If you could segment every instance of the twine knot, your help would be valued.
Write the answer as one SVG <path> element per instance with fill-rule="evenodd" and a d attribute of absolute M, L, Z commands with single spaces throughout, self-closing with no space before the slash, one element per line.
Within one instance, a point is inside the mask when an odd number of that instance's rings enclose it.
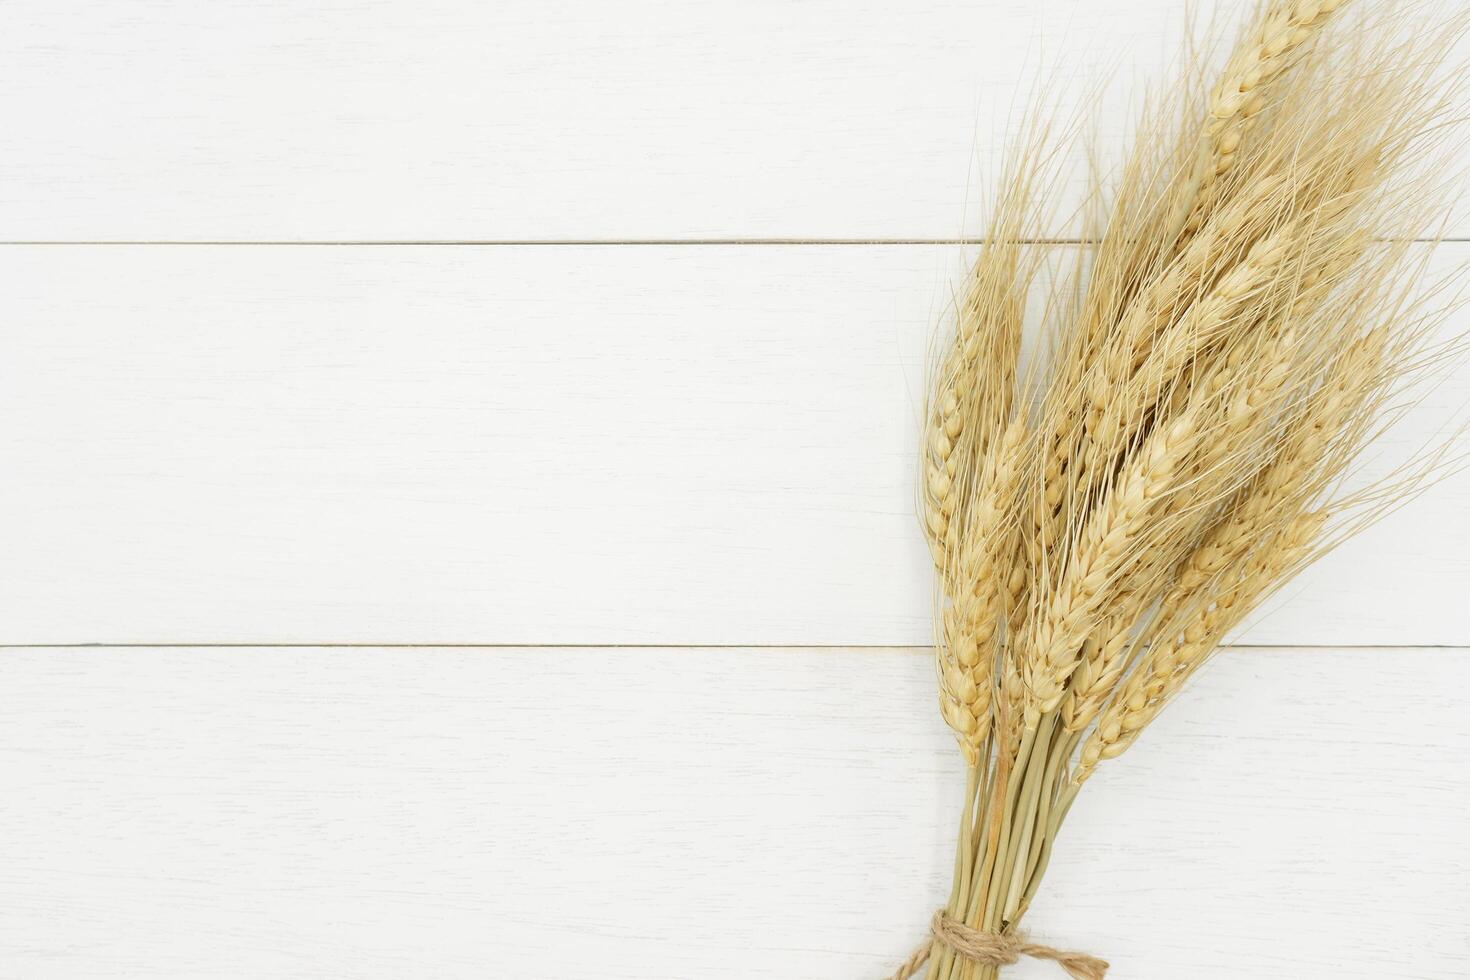
<path fill-rule="evenodd" d="M 951 918 L 942 909 L 936 912 L 931 922 L 932 939 L 965 959 L 982 965 L 1005 966 L 1014 964 L 1022 957 L 1054 961 L 1075 980 L 1104 980 L 1109 963 L 1084 953 L 1062 951 L 1043 945 L 1029 942 L 1023 934 L 1010 932 L 995 934 L 975 929 Z M 892 976 L 889 980 L 907 980 L 916 975 L 929 956 L 933 944 L 927 940 Z"/>

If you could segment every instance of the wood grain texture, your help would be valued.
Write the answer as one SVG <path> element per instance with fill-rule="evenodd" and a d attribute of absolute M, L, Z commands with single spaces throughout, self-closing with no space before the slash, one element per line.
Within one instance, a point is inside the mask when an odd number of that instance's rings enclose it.
<path fill-rule="evenodd" d="M 1184 15 L 1175 0 L 927 0 L 905 3 L 829 0 L 686 3 L 675 0 L 500 0 L 357 0 L 347 3 L 156 0 L 9 0 L 0 9 L 0 228 L 6 240 L 269 240 L 801 238 L 949 238 L 980 233 L 981 190 L 996 171 L 1025 94 L 1038 87 L 1065 101 L 1113 81 L 1096 111 L 1102 148 L 1112 148 L 1136 113 L 1143 84 L 1160 80 L 1166 60 L 1182 46 Z M 1470 219 L 1459 218 L 1449 233 L 1470 231 Z M 1221 4 L 1226 24 L 1239 12 Z"/>
<path fill-rule="evenodd" d="M 954 247 L 718 247 L 11 247 L 0 250 L 6 323 L 0 340 L 0 643 L 43 643 L 922 644 L 929 641 L 931 573 L 913 512 L 923 352 L 963 258 Z M 1470 561 L 1470 477 L 1451 479 L 1290 587 L 1280 610 L 1243 635 L 1253 644 L 1470 644 L 1470 613 L 1460 600 Z M 1470 398 L 1470 371 L 1449 380 L 1377 453 L 1388 459 L 1424 442 Z M 1439 270 L 1470 260 L 1470 245 L 1442 246 Z"/>
<path fill-rule="evenodd" d="M 5 650 L 0 674 L 0 977 L 34 980 L 140 978 L 477 978 L 487 976 L 705 980 L 878 978 L 907 952 L 948 885 L 950 836 L 961 776 L 956 753 L 932 706 L 932 668 L 924 650 L 49 650 Z M 1121 979 L 1464 977 L 1470 961 L 1463 815 L 1470 801 L 1470 727 L 1460 694 L 1470 683 L 1467 651 L 1253 650 L 1226 654 L 1126 757 L 1104 768 L 1078 803 L 1031 921 L 1038 936 L 1105 954 Z M 1007 980 L 1054 980 L 1046 966 L 1024 966 Z"/>

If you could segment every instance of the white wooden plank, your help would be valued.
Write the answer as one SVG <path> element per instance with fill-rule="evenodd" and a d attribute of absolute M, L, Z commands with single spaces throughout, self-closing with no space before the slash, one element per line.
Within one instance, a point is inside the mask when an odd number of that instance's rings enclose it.
<path fill-rule="evenodd" d="M 923 0 L 911 3 L 765 0 L 733 4 L 646 0 L 588 3 L 577 0 L 362 0 L 334 5 L 248 0 L 12 0 L 0 7 L 0 229 L 6 240 L 485 240 L 725 238 L 947 238 L 977 233 L 980 190 L 993 180 L 1013 114 L 1041 76 L 1052 94 L 1078 96 L 1110 77 L 1116 85 L 1095 112 L 1106 147 L 1136 114 L 1138 92 L 1182 46 L 1184 13 L 1174 0 Z M 1241 12 L 1221 3 L 1227 24 Z"/>
<path fill-rule="evenodd" d="M 613 980 L 880 977 L 908 950 L 948 886 L 952 826 L 962 772 L 932 705 L 932 667 L 920 650 L 6 650 L 0 670 L 0 975 L 38 980 L 137 977 L 249 978 L 550 976 Z M 1463 814 L 1470 803 L 1470 768 L 1470 725 L 1459 694 L 1470 684 L 1470 650 L 1253 650 L 1228 653 L 1129 755 L 1101 770 L 1075 808 L 1031 923 L 1038 936 L 1098 952 L 1129 979 L 1463 977 L 1470 955 Z M 1007 977 L 1052 980 L 1055 967 L 1025 964 Z"/>
<path fill-rule="evenodd" d="M 913 512 L 922 354 L 960 254 L 942 247 L 723 247 L 630 248 L 11 247 L 0 251 L 6 316 L 0 346 L 0 642 L 924 644 L 930 635 L 930 571 Z M 1246 638 L 1258 643 L 1413 645 L 1470 643 L 1470 613 L 1459 599 L 1470 563 L 1470 477 L 1448 482 L 1322 566 Z M 1421 440 L 1468 399 L 1470 374 L 1464 371 L 1428 403 L 1388 450 Z M 1470 245 L 1443 248 L 1445 264 L 1470 259 Z"/>

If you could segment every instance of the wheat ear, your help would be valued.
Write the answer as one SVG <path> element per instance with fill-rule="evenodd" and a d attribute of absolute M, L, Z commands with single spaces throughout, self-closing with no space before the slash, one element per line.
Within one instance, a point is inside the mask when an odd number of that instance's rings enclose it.
<path fill-rule="evenodd" d="M 1211 95 L 1192 182 L 1196 190 L 1185 225 L 1185 235 L 1197 230 L 1222 193 L 1222 178 L 1232 170 L 1253 121 L 1266 105 L 1266 89 L 1291 63 L 1293 55 L 1313 38 L 1345 0 L 1289 0 L 1273 3 L 1259 26 L 1252 42 L 1238 46 Z"/>
<path fill-rule="evenodd" d="M 1027 655 L 1026 684 L 1031 700 L 1026 707 L 1026 726 L 1033 728 L 1040 714 L 1052 711 L 1060 701 L 1065 684 L 1076 664 L 1076 654 L 1097 624 L 1097 612 L 1106 595 L 1106 590 L 1136 557 L 1145 540 L 1144 526 L 1163 495 L 1170 487 L 1175 470 L 1192 449 L 1196 432 L 1195 419 L 1187 414 L 1151 434 L 1125 474 L 1081 532 L 1076 550 L 1056 586 L 1056 593 L 1023 642 Z"/>
<path fill-rule="evenodd" d="M 1288 576 L 1309 552 L 1328 515 L 1322 510 L 1300 515 L 1248 561 L 1238 575 L 1174 635 L 1152 647 L 1103 714 L 1081 751 L 1073 781 L 1080 783 L 1088 777 L 1101 760 L 1112 759 L 1123 753 L 1222 639 L 1264 595 Z"/>
<path fill-rule="evenodd" d="M 950 605 L 943 613 L 944 638 L 941 649 L 940 693 L 942 714 L 959 739 L 966 759 L 974 766 L 990 729 L 997 637 L 1006 613 L 1005 565 L 1015 547 L 1014 502 L 1026 429 L 1024 419 L 1011 422 L 987 459 L 975 499 L 968 508 L 960 552 L 951 577 L 954 584 Z"/>

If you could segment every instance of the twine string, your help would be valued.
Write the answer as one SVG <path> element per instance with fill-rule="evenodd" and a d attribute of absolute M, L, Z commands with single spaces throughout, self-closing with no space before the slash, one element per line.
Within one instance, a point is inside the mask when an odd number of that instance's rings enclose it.
<path fill-rule="evenodd" d="M 961 958 L 983 965 L 1004 966 L 1015 964 L 1022 957 L 1054 961 L 1075 980 L 1103 980 L 1109 965 L 1106 961 L 1083 953 L 1064 951 L 1028 941 L 1022 933 L 994 934 L 975 929 L 951 918 L 942 909 L 936 912 L 931 922 L 932 940 L 924 942 L 888 980 L 908 980 L 919 972 L 928 958 L 933 940 L 950 949 Z"/>

